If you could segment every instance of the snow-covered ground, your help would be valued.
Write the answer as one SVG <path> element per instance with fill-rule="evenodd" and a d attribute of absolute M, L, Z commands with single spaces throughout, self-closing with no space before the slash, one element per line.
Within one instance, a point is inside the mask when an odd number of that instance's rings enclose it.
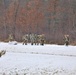
<path fill-rule="evenodd" d="M 48 45 L 50 44 L 42 46 L 40 45 L 36 46 L 38 45 L 33 45 L 33 46 L 29 44 L 27 45 L 22 45 L 22 43 L 18 43 L 17 45 L 10 44 L 8 43 L 4 43 L 0 42 L 0 50 L 6 50 L 6 54 L 1 57 L 0 60 L 0 75 L 76 75 L 76 46 L 68 46 L 68 47 L 64 45 Z"/>

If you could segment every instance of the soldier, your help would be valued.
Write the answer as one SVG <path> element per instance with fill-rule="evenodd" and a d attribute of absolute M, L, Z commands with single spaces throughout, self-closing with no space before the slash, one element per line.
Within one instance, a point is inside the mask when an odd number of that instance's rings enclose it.
<path fill-rule="evenodd" d="M 40 35 L 37 35 L 37 42 L 36 40 L 37 44 L 38 46 L 40 42 Z"/>
<path fill-rule="evenodd" d="M 8 39 L 10 42 L 14 40 L 13 37 L 13 36 L 14 35 L 10 34 Z"/>
<path fill-rule="evenodd" d="M 22 38 L 23 42 L 23 45 L 27 45 L 28 39 L 28 33 L 26 36 L 25 34 Z"/>
<path fill-rule="evenodd" d="M 34 34 L 30 34 L 30 41 L 32 46 L 34 43 L 34 39 L 35 41 L 34 36 Z"/>
<path fill-rule="evenodd" d="M 65 35 L 64 38 L 65 36 L 65 45 L 68 46 L 69 44 L 69 35 Z"/>
<path fill-rule="evenodd" d="M 38 35 L 36 34 L 34 34 L 34 41 L 35 45 L 38 45 Z"/>
<path fill-rule="evenodd" d="M 0 53 L 0 57 L 6 53 L 5 49 L 4 51 L 3 49 Z"/>
<path fill-rule="evenodd" d="M 43 45 L 44 45 L 45 39 L 44 38 L 44 34 L 40 35 L 40 44 Z"/>

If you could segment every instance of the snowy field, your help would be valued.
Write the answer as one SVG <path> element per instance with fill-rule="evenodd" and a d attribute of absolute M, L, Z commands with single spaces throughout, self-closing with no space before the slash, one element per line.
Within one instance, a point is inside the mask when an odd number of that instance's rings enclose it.
<path fill-rule="evenodd" d="M 0 42 L 0 51 L 2 50 L 6 50 L 6 54 L 1 57 L 0 60 L 0 75 L 76 75 L 76 46 L 70 46 L 66 47 L 65 45 L 43 45 L 45 46 L 37 45 L 39 46 L 35 45 L 31 46 L 30 44 L 26 45 L 22 45 L 22 43 L 19 43 L 16 45 L 11 44 L 7 43 Z"/>

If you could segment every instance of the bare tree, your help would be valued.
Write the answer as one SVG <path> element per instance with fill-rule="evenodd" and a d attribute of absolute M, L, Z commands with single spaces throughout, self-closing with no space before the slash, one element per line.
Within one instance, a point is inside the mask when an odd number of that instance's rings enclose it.
<path fill-rule="evenodd" d="M 15 10 L 14 17 L 14 27 L 13 31 L 14 39 L 16 38 L 16 34 L 15 36 L 16 30 L 16 24 L 18 13 L 19 8 L 20 4 L 20 0 L 16 1 L 14 3 L 14 12 Z"/>

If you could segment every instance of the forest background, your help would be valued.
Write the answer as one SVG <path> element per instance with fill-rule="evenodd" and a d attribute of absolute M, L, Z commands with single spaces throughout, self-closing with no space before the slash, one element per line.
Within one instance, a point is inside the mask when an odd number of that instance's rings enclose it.
<path fill-rule="evenodd" d="M 76 44 L 76 0 L 0 0 L 0 41 L 6 41 L 8 38 L 9 34 L 13 34 L 14 38 L 18 41 L 22 41 L 22 36 L 26 34 L 32 34 L 30 33 L 39 34 L 45 34 L 45 36 L 47 43 L 64 44 L 64 39 L 63 41 L 64 35 L 68 34 L 70 39 L 70 43 L 72 44 Z"/>

